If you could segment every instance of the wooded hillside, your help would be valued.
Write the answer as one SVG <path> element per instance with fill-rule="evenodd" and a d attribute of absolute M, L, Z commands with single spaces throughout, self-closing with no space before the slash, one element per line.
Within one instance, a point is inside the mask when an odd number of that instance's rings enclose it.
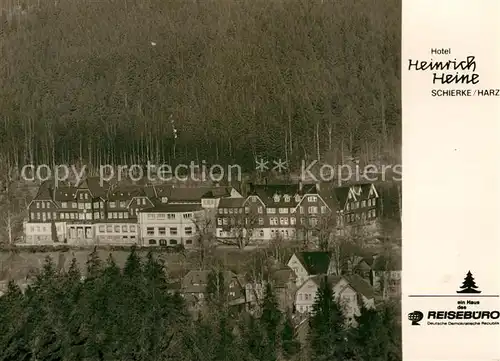
<path fill-rule="evenodd" d="M 401 1 L 345 0 L 244 0 L 240 1 L 166 0 L 69 0 L 43 1 L 25 0 L 18 8 L 4 0 L 0 27 L 0 107 L 1 111 L 0 148 L 9 155 L 11 164 L 84 162 L 124 164 L 150 161 L 174 163 L 189 160 L 201 160 L 238 163 L 253 168 L 254 157 L 263 155 L 291 160 L 318 158 L 338 161 L 347 154 L 370 158 L 387 157 L 399 159 L 401 120 L 400 93 L 400 55 Z"/>

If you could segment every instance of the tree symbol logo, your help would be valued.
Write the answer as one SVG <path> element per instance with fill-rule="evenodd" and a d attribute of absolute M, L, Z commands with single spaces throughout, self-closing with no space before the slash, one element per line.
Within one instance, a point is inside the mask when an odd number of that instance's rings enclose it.
<path fill-rule="evenodd" d="M 480 293 L 482 292 L 477 289 L 478 287 L 475 283 L 474 279 L 471 272 L 469 270 L 465 278 L 461 287 L 460 286 L 461 290 L 455 292 L 462 294 L 475 294 Z"/>

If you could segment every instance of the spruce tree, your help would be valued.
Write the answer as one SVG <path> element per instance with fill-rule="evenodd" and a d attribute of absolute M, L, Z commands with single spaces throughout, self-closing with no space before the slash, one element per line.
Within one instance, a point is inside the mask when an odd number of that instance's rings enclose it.
<path fill-rule="evenodd" d="M 282 319 L 282 314 L 278 308 L 278 301 L 271 285 L 268 281 L 266 284 L 262 306 L 262 312 L 260 320 L 267 337 L 267 343 L 269 348 L 266 356 L 268 360 L 275 360 L 276 358 L 278 341 L 278 335 L 279 331 L 278 329 Z"/>
<path fill-rule="evenodd" d="M 358 327 L 352 328 L 350 341 L 353 352 L 358 360 L 369 360 L 380 361 L 387 360 L 388 354 L 388 348 L 391 341 L 388 336 L 388 330 L 384 327 L 381 315 L 376 310 L 363 307 L 361 308 L 360 316 L 354 316 Z"/>
<path fill-rule="evenodd" d="M 298 354 L 300 351 L 301 346 L 299 341 L 297 340 L 296 335 L 294 324 L 290 313 L 288 313 L 283 324 L 281 332 L 281 337 L 282 353 L 285 358 L 289 359 Z"/>
<path fill-rule="evenodd" d="M 309 331 L 309 343 L 311 350 L 311 361 L 329 361 L 344 360 L 347 346 L 346 341 L 345 318 L 341 308 L 336 301 L 330 284 L 326 275 L 320 282 L 313 308 L 313 313 L 309 321 L 310 330 Z"/>

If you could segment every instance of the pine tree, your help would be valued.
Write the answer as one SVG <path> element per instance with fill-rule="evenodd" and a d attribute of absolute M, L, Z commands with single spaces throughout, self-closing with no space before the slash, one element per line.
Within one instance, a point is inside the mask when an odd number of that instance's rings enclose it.
<path fill-rule="evenodd" d="M 379 313 L 375 310 L 362 307 L 359 316 L 355 316 L 357 327 L 353 328 L 351 331 L 350 345 L 352 348 L 357 360 L 369 360 L 380 361 L 387 360 L 389 341 L 387 329 L 383 326 L 383 321 Z"/>
<path fill-rule="evenodd" d="M 341 308 L 335 300 L 332 288 L 326 276 L 321 280 L 313 307 L 313 314 L 310 319 L 309 342 L 311 350 L 311 357 L 312 361 L 328 361 L 343 360 L 346 352 L 347 345 L 345 325 L 345 318 Z"/>
<path fill-rule="evenodd" d="M 278 302 L 271 284 L 268 282 L 265 289 L 262 305 L 262 313 L 260 319 L 260 321 L 266 333 L 269 347 L 267 354 L 268 360 L 276 360 L 276 350 L 278 343 L 278 329 L 282 319 L 282 315 L 278 307 Z"/>
<path fill-rule="evenodd" d="M 480 293 L 482 292 L 476 289 L 478 288 L 470 271 L 469 270 L 465 278 L 461 287 L 461 291 L 457 291 L 457 293 Z"/>
<path fill-rule="evenodd" d="M 294 324 L 290 313 L 287 313 L 281 332 L 281 336 L 282 352 L 283 356 L 287 359 L 289 359 L 298 354 L 300 351 L 301 346 L 299 341 L 297 340 L 296 335 Z"/>

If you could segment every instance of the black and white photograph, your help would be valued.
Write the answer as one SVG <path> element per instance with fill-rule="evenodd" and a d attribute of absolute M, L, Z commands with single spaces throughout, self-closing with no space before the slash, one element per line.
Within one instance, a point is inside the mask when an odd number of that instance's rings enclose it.
<path fill-rule="evenodd" d="M 0 0 L 0 361 L 237 361 L 402 361 L 401 315 L 402 239 L 401 0 Z"/>

